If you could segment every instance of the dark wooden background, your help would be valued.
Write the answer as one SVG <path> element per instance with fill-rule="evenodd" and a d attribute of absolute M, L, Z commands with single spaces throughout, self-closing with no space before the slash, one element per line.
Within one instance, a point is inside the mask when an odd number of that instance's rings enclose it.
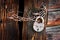
<path fill-rule="evenodd" d="M 23 21 L 23 29 L 22 29 L 22 40 L 46 40 L 46 35 L 45 35 L 45 28 L 44 31 L 42 31 L 41 33 L 37 33 L 32 30 L 32 25 L 27 26 L 29 24 L 28 22 Z M 39 0 L 38 2 L 36 0 L 24 0 L 24 15 L 23 15 L 24 17 L 28 17 L 28 13 L 27 12 L 28 11 L 28 8 L 33 8 L 34 6 L 35 8 L 39 9 L 41 5 L 42 2 L 43 2 L 44 0 Z M 46 18 L 44 20 L 45 21 L 45 27 L 46 27 Z M 46 4 L 49 2 L 45 0 Z M 32 24 L 32 21 L 30 21 L 30 24 Z M 47 10 L 46 10 L 46 15 L 47 15 Z M 47 16 L 44 16 L 47 17 Z M 46 5 L 47 6 L 47 5 Z M 48 7 L 47 7 L 48 8 Z"/>
<path fill-rule="evenodd" d="M 11 14 L 17 14 L 17 12 L 19 8 L 19 1 L 17 0 L 0 0 L 0 21 L 1 19 L 0 28 L 0 40 L 19 40 L 19 31 L 18 22 L 16 20 L 16 22 L 13 20 L 8 19 L 7 17 L 12 15 Z M 11 13 L 10 13 L 11 11 L 15 11 Z"/>

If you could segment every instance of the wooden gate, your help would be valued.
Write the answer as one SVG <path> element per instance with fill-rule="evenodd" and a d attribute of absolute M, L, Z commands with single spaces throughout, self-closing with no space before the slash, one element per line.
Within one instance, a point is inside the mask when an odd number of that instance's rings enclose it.
<path fill-rule="evenodd" d="M 45 29 L 46 27 L 46 25 L 47 21 L 46 23 L 47 17 L 47 8 L 48 8 L 46 4 L 46 11 L 45 9 L 46 14 L 45 12 L 44 24 L 44 28 L 45 26 L 44 30 L 45 31 L 43 31 L 40 33 L 34 32 L 32 28 L 33 26 L 32 27 L 33 22 L 31 21 L 27 22 L 23 21 L 23 25 L 22 34 L 22 39 L 25 40 L 46 40 Z M 39 10 L 42 4 L 41 3 L 45 1 L 47 5 L 48 2 L 45 0 L 24 0 L 24 9 L 25 7 L 24 11 L 24 15 L 22 16 L 27 17 L 31 17 L 32 15 L 31 11 L 33 10 L 37 11 L 33 8 L 35 8 Z"/>
<path fill-rule="evenodd" d="M 7 18 L 13 14 L 19 14 L 17 13 L 18 9 L 18 4 L 19 6 L 18 1 L 19 0 L 0 0 L 0 21 L 1 19 L 0 26 L 0 40 L 18 40 L 19 36 L 19 30 L 18 25 L 18 21 L 14 22 L 16 21 L 12 20 L 11 20 Z M 15 12 L 12 12 L 13 11 Z"/>

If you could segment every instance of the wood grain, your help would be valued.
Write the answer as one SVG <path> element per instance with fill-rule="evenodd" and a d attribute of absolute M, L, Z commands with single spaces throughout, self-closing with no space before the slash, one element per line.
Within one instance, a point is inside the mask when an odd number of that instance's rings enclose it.
<path fill-rule="evenodd" d="M 37 32 L 33 31 L 32 26 L 31 24 L 33 24 L 33 22 L 32 21 L 30 21 L 30 25 L 29 25 L 29 22 L 25 22 L 23 21 L 23 29 L 22 29 L 22 40 L 46 40 L 46 35 L 45 35 L 45 27 L 44 30 L 41 33 L 37 33 Z M 32 8 L 32 2 L 31 2 L 32 0 L 28 0 L 26 1 L 26 0 L 24 0 L 24 3 L 25 5 L 24 5 L 24 15 L 23 15 L 24 17 L 28 17 L 28 12 L 27 11 L 28 11 L 28 8 Z M 36 8 L 38 9 L 40 7 L 40 4 L 42 2 L 42 0 L 40 0 L 37 7 L 37 3 L 35 3 L 35 5 L 33 5 Z M 46 24 L 46 19 L 45 19 L 45 24 Z M 29 26 L 27 26 L 28 24 Z M 35 2 L 34 0 L 33 1 Z M 46 11 L 47 12 L 47 10 Z M 46 17 L 48 17 L 46 16 Z M 28 2 L 27 1 L 28 1 Z M 47 15 L 47 14 L 46 14 Z M 45 25 L 46 26 L 46 25 Z"/>

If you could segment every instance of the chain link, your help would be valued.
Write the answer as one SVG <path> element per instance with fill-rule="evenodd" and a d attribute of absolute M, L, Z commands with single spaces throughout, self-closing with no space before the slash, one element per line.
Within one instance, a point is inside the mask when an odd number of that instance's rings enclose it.
<path fill-rule="evenodd" d="M 23 17 L 17 15 L 13 15 L 7 18 L 12 19 L 15 21 L 35 21 L 33 17 L 33 19 L 29 18 Z"/>

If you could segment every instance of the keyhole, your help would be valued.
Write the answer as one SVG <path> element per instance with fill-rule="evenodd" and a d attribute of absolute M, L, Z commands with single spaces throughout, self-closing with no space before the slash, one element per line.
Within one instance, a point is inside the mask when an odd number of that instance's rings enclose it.
<path fill-rule="evenodd" d="M 39 30 L 38 28 L 37 31 Z"/>

